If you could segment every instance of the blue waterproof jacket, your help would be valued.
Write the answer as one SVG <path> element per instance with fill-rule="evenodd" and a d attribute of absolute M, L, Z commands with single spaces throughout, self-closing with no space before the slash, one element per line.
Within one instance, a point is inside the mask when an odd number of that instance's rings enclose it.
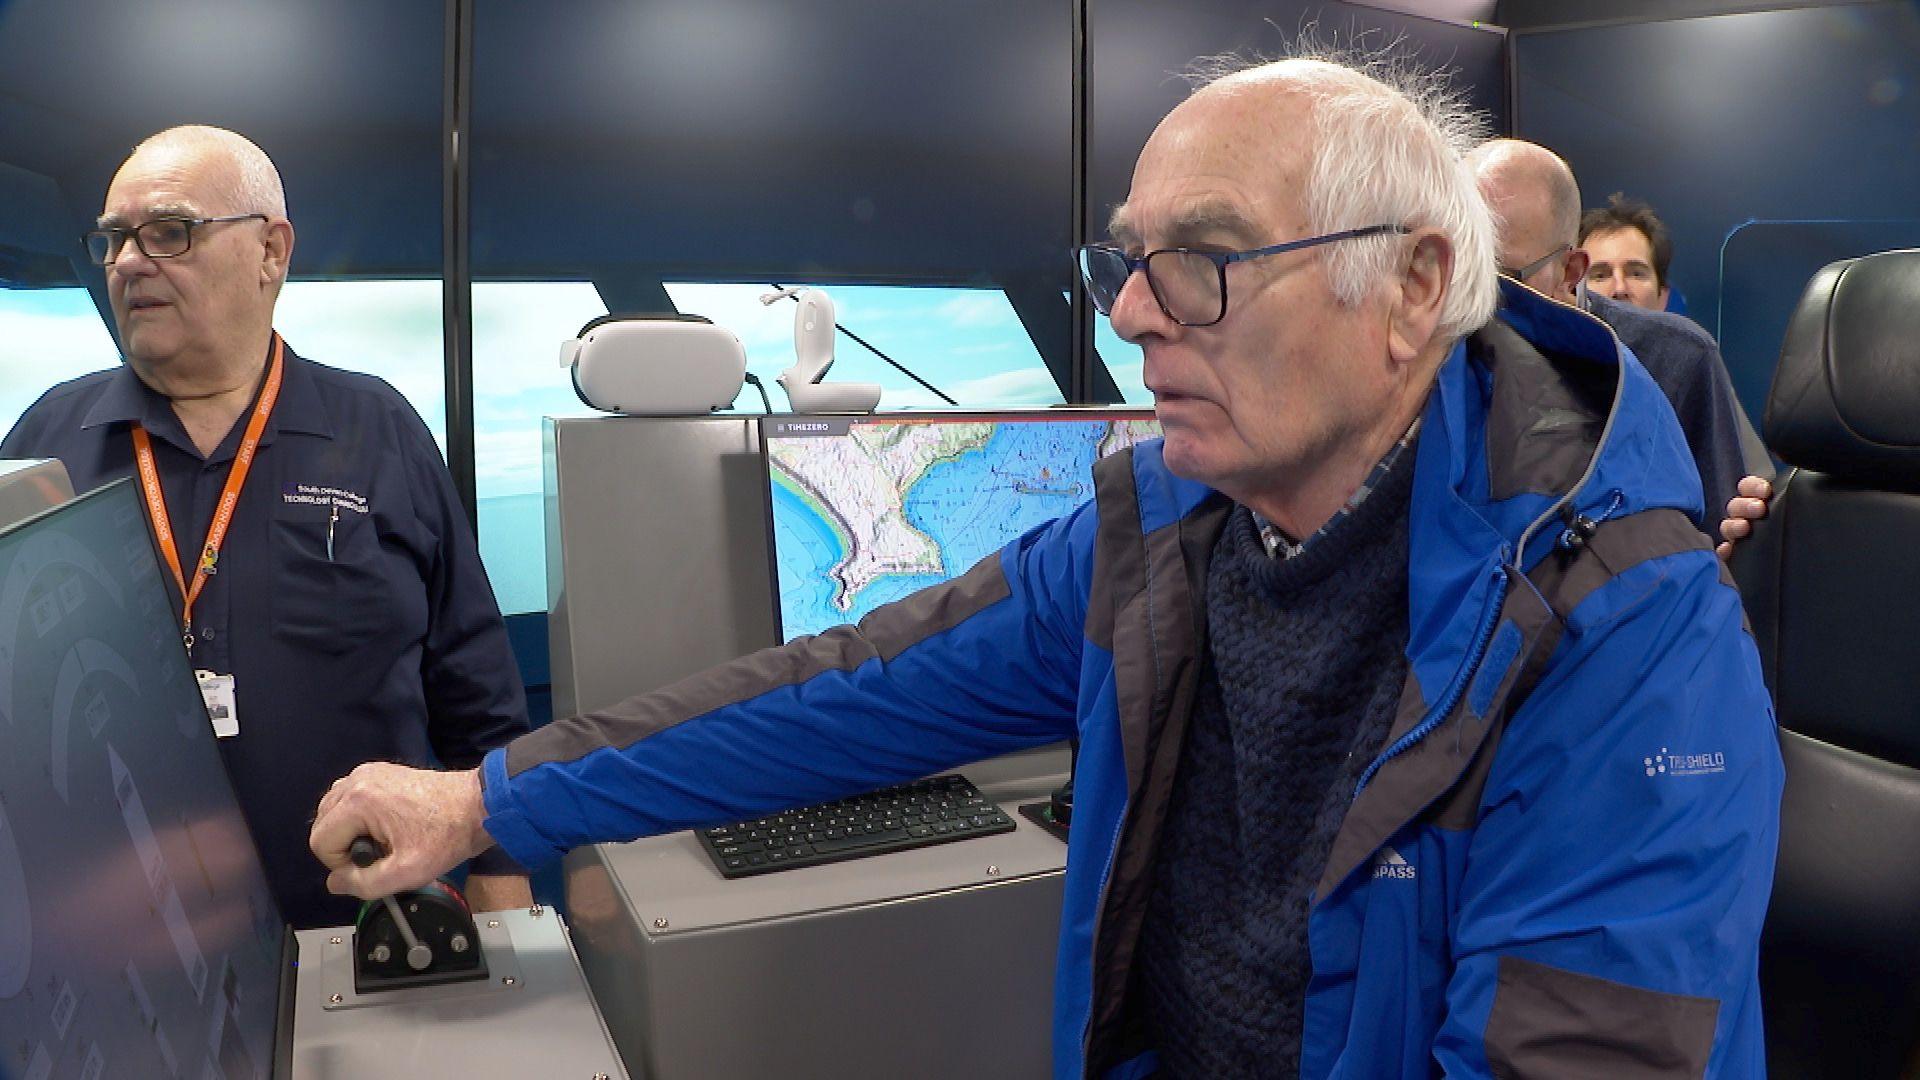
<path fill-rule="evenodd" d="M 1312 960 L 1301 1068 L 1304 1077 L 1764 1076 L 1756 950 L 1772 877 L 1782 772 L 1768 698 L 1737 594 L 1689 517 L 1701 513 L 1701 487 L 1671 409 L 1654 382 L 1598 319 L 1503 282 L 1502 312 L 1447 357 L 1426 409 L 1409 512 L 1409 674 L 1387 747 L 1365 771 L 1315 894 L 1308 925 Z M 1157 1066 L 1129 979 L 1152 879 L 1152 861 L 1206 652 L 1205 567 L 1230 505 L 1220 494 L 1171 474 L 1153 442 L 1101 462 L 1094 501 L 1026 535 L 958 579 L 875 611 L 859 624 L 764 651 L 606 711 L 560 721 L 487 756 L 483 775 L 490 833 L 521 862 L 539 866 L 572 847 L 764 815 L 1075 734 L 1081 739 L 1056 980 L 1054 1075 L 1144 1078 Z"/>

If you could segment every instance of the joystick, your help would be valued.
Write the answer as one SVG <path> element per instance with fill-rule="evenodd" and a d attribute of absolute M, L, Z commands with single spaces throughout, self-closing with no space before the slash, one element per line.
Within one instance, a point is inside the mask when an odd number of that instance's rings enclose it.
<path fill-rule="evenodd" d="M 488 970 L 480 940 L 469 906 L 451 883 L 441 879 L 416 890 L 404 891 L 364 903 L 354 921 L 354 991 L 364 993 L 487 978 Z M 349 844 L 349 857 L 356 866 L 367 867 L 385 855 L 376 840 L 362 835 Z"/>

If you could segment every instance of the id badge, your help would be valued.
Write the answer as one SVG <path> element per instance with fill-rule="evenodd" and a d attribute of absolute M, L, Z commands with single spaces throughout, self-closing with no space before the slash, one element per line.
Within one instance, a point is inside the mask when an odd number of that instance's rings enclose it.
<path fill-rule="evenodd" d="M 221 738 L 237 737 L 239 729 L 235 699 L 235 681 L 232 675 L 219 674 L 203 669 L 195 672 L 196 676 L 215 735 Z"/>

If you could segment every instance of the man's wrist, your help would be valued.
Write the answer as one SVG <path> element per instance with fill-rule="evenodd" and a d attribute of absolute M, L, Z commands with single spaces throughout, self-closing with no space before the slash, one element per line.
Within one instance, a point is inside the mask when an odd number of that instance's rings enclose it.
<path fill-rule="evenodd" d="M 463 772 L 463 796 L 461 800 L 461 823 L 465 827 L 469 857 L 479 854 L 495 844 L 492 838 L 485 830 L 485 821 L 488 815 L 484 797 L 484 786 L 480 768 L 475 768 Z"/>

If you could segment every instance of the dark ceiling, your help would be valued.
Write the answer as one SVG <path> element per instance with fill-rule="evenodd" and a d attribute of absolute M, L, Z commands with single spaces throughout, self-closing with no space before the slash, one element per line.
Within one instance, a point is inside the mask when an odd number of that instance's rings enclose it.
<path fill-rule="evenodd" d="M 1066 287 L 1073 204 L 1073 5 L 1065 0 L 972 0 L 965 4 L 790 0 L 488 0 L 474 5 L 470 199 L 473 268 L 477 277 L 581 277 L 602 266 L 635 265 L 667 277 L 851 276 L 869 280 L 976 281 L 1038 273 L 1056 295 Z M 160 5 L 111 0 L 0 0 L 0 167 L 0 241 L 57 269 L 97 209 L 113 169 L 140 137 L 176 123 L 206 122 L 247 132 L 279 163 L 299 232 L 296 275 L 437 275 L 442 263 L 443 5 L 422 0 L 182 0 Z M 1090 214 L 1098 231 L 1147 129 L 1184 92 L 1170 74 L 1197 54 L 1247 47 L 1272 51 L 1304 27 L 1405 37 L 1433 65 L 1458 67 L 1477 101 L 1504 112 L 1503 48 L 1499 34 L 1338 2 L 1269 2 L 1252 15 L 1243 0 L 1088 0 L 1093 31 Z"/>
<path fill-rule="evenodd" d="M 78 235 L 97 211 L 111 173 L 135 142 L 157 130 L 181 123 L 209 123 L 246 132 L 265 148 L 281 168 L 296 219 L 321 228 L 303 229 L 299 253 L 306 268 L 348 264 L 362 254 L 381 264 L 431 266 L 439 262 L 440 121 L 443 47 L 439 4 L 336 0 L 306 4 L 265 4 L 240 0 L 183 0 L 162 5 L 88 0 L 15 0 L 0 4 L 0 161 L 53 179 L 66 205 L 17 207 L 15 212 L 65 216 L 64 235 Z M 355 225 L 386 208 L 429 209 L 403 216 L 419 225 L 394 232 L 392 222 Z"/>
<path fill-rule="evenodd" d="M 1582 25 L 1666 20 L 1783 9 L 1841 6 L 1850 2 L 1866 3 L 1872 0 L 1744 0 L 1569 0 L 1497 0 L 1491 20 L 1497 25 L 1515 31 L 1560 28 Z"/>

